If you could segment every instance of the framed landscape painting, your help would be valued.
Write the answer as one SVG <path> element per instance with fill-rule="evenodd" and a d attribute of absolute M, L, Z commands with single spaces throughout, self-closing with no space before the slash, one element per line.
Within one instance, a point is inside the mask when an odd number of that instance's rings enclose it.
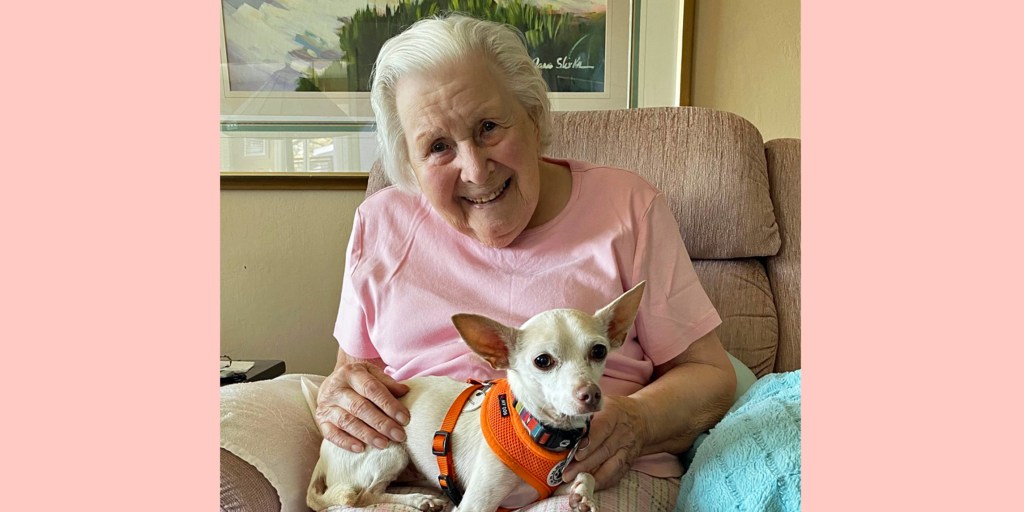
<path fill-rule="evenodd" d="M 628 0 L 222 0 L 222 80 L 221 115 L 224 122 L 370 122 L 369 76 L 382 43 L 419 19 L 447 11 L 457 11 L 515 26 L 524 34 L 531 55 L 549 85 L 554 110 L 585 110 L 630 107 L 632 29 L 634 1 Z"/>

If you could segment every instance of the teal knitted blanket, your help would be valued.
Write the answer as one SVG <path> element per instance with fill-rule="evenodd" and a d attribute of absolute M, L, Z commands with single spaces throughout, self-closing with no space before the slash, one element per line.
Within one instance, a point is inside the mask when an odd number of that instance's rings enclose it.
<path fill-rule="evenodd" d="M 797 371 L 766 375 L 755 383 L 734 405 L 729 412 L 696 449 L 692 463 L 682 479 L 675 512 L 705 511 L 799 511 L 801 504 L 801 457 L 800 446 L 801 424 L 801 372 Z"/>

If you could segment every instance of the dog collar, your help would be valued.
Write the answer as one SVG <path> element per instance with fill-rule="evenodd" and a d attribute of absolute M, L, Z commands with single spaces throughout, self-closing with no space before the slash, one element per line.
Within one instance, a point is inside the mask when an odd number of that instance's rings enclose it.
<path fill-rule="evenodd" d="M 512 404 L 532 440 L 538 445 L 550 451 L 558 452 L 567 450 L 575 446 L 589 431 L 590 421 L 588 417 L 585 428 L 567 430 L 546 426 L 527 410 L 524 405 L 513 396 Z"/>

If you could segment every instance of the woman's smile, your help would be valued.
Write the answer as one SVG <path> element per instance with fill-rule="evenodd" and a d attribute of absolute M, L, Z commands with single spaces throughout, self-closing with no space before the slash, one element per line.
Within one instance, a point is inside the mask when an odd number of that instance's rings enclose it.
<path fill-rule="evenodd" d="M 477 206 L 484 206 L 489 204 L 502 198 L 504 193 L 507 189 L 512 180 L 511 177 L 501 183 L 499 188 L 490 193 L 481 193 L 464 196 L 461 198 Z"/>

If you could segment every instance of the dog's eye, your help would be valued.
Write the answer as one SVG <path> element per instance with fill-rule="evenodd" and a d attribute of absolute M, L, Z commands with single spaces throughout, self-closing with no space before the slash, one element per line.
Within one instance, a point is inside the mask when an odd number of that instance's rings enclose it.
<path fill-rule="evenodd" d="M 537 368 L 544 370 L 551 368 L 554 362 L 553 358 L 547 354 L 541 354 L 534 359 L 534 363 Z"/>
<path fill-rule="evenodd" d="M 607 355 L 607 347 L 603 345 L 599 344 L 594 346 L 591 350 L 591 354 L 590 355 L 592 359 L 599 360 L 603 360 Z"/>

